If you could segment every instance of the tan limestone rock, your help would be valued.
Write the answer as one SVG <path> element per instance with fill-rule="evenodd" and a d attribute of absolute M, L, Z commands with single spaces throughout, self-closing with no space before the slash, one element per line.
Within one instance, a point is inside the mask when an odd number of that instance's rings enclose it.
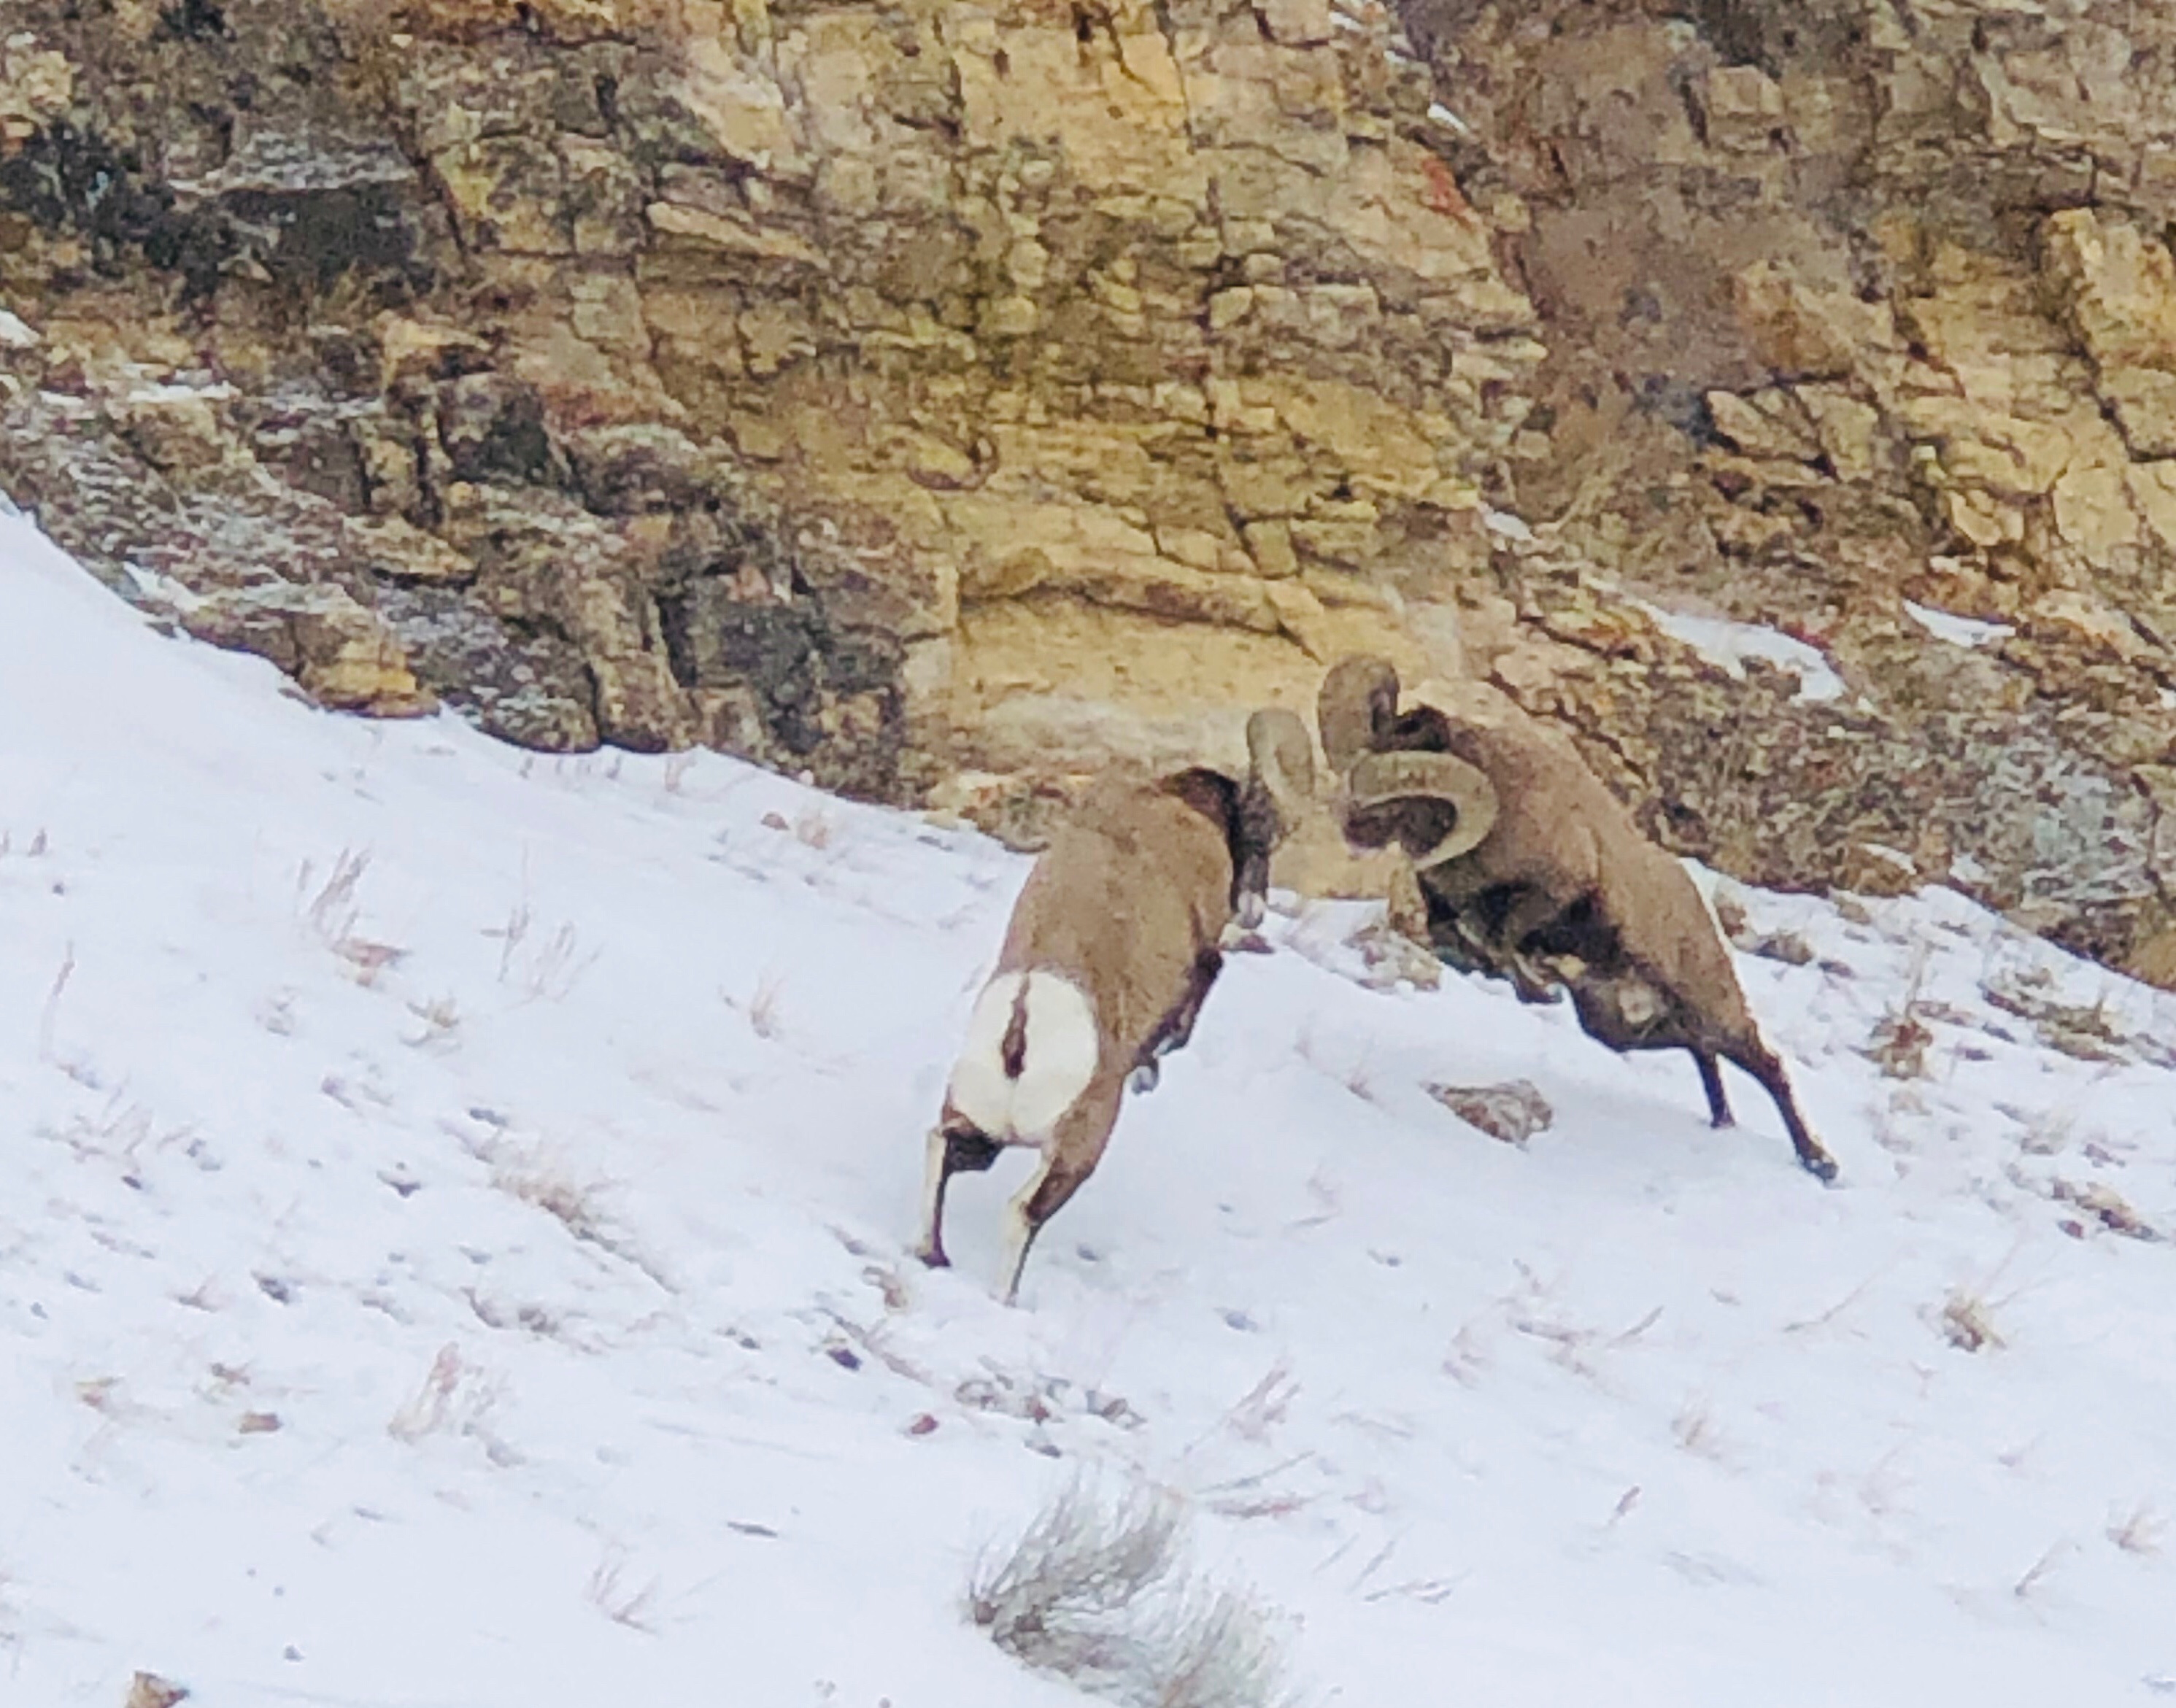
<path fill-rule="evenodd" d="M 459 583 L 472 579 L 477 572 L 475 562 L 435 536 L 395 514 L 348 519 L 344 530 L 354 552 L 373 573 L 392 579 L 438 584 Z"/>
<path fill-rule="evenodd" d="M 19 144 L 68 109 L 74 91 L 74 68 L 65 54 L 42 46 L 35 34 L 16 30 L 0 41 L 0 138 Z"/>
<path fill-rule="evenodd" d="M 1814 426 L 1795 394 L 1784 389 L 1771 388 L 1748 397 L 1725 391 L 1711 391 L 1705 398 L 1718 433 L 1749 455 L 1809 462 L 1822 452 Z"/>
<path fill-rule="evenodd" d="M 443 40 L 471 41 L 512 28 L 533 27 L 563 42 L 577 43 L 655 27 L 671 15 L 670 0 L 394 0 L 389 20 L 396 30 Z"/>
<path fill-rule="evenodd" d="M 2066 470 L 2052 489 L 2056 525 L 2063 538 L 2094 566 L 2105 568 L 2114 566 L 2119 552 L 2136 547 L 2141 537 L 2139 518 L 2131 503 L 2129 465 L 2097 463 Z"/>
<path fill-rule="evenodd" d="M 805 177 L 808 168 L 787 112 L 786 97 L 776 82 L 747 63 L 735 46 L 704 31 L 687 43 L 678 94 L 726 155 L 763 171 L 789 177 Z"/>
<path fill-rule="evenodd" d="M 1875 406 L 1838 387 L 1813 385 L 1798 389 L 1798 397 L 1813 419 L 1820 449 L 1830 460 L 1839 479 L 1853 481 L 1871 480 L 1876 473 L 1882 436 L 1882 415 Z"/>
<path fill-rule="evenodd" d="M 2151 535 L 2162 550 L 2176 557 L 2176 460 L 2131 464 L 2125 471 L 2129 498 Z"/>
<path fill-rule="evenodd" d="M 222 411 L 237 395 L 231 387 L 200 388 L 167 384 L 150 386 L 131 392 L 117 409 L 123 433 L 148 463 L 165 474 L 208 476 L 234 463 L 248 461 L 224 420 Z"/>
<path fill-rule="evenodd" d="M 191 634 L 212 644 L 261 654 L 291 676 L 311 698 L 332 709 L 394 718 L 421 715 L 436 709 L 437 698 L 417 682 L 401 644 L 373 613 L 335 587 L 299 588 L 278 583 L 229 590 L 185 602 L 177 615 Z"/>
<path fill-rule="evenodd" d="M 2128 221 L 2106 219 L 2090 208 L 2057 213 L 2048 220 L 2046 243 L 2049 271 L 2065 296 L 2067 311 L 2097 370 L 2100 389 L 2113 405 L 2132 447 L 2141 457 L 2176 455 L 2176 263 L 2165 244 Z"/>
<path fill-rule="evenodd" d="M 811 243 L 789 232 L 765 227 L 747 216 L 707 210 L 669 201 L 649 204 L 645 214 L 649 224 L 665 237 L 682 240 L 694 247 L 755 260 L 774 260 L 814 269 L 822 266 L 822 255 Z"/>
<path fill-rule="evenodd" d="M 2118 609 L 2089 594 L 2074 590 L 2058 590 L 2043 596 L 2030 606 L 2028 615 L 2039 622 L 2064 631 L 2088 645 L 2126 660 L 2139 656 L 2146 647 L 2134 625 Z"/>

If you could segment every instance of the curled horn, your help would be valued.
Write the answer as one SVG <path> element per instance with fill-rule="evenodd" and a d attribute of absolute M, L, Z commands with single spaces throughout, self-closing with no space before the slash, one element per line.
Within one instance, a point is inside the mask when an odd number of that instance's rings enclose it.
<path fill-rule="evenodd" d="M 1248 718 L 1245 734 L 1250 762 L 1250 781 L 1259 785 L 1276 804 L 1287 828 L 1295 822 L 1303 804 L 1312 798 L 1314 787 L 1314 747 L 1302 718 L 1285 708 L 1271 707 L 1257 710 Z"/>
<path fill-rule="evenodd" d="M 1374 655 L 1355 655 L 1341 660 L 1326 675 L 1318 693 L 1317 715 L 1324 750 L 1332 769 L 1341 774 L 1349 770 L 1357 760 L 1373 748 L 1395 718 L 1401 683 L 1395 668 L 1387 660 Z"/>
<path fill-rule="evenodd" d="M 1499 817 L 1499 800 L 1488 776 L 1477 767 L 1450 754 L 1425 752 L 1393 752 L 1366 753 L 1352 765 L 1349 777 L 1349 799 L 1352 809 L 1365 809 L 1406 800 L 1439 801 L 1454 807 L 1456 815 L 1454 829 L 1429 849 L 1410 851 L 1415 868 L 1423 870 L 1468 853 L 1486 838 Z"/>
<path fill-rule="evenodd" d="M 1233 888 L 1233 911 L 1243 930 L 1255 930 L 1265 913 L 1270 859 L 1278 844 L 1298 822 L 1314 794 L 1314 771 L 1313 743 L 1302 719 L 1283 708 L 1262 708 L 1251 714 L 1245 729 L 1250 771 L 1241 793 Z"/>

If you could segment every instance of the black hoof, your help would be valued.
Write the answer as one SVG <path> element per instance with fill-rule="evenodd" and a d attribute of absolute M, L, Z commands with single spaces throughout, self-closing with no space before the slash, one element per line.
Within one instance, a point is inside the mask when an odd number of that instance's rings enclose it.
<path fill-rule="evenodd" d="M 949 1257 L 940 1246 L 918 1251 L 915 1254 L 925 1265 L 933 1269 L 945 1269 L 951 1266 Z"/>
<path fill-rule="evenodd" d="M 1145 1094 L 1154 1090 L 1160 1080 L 1160 1069 L 1153 1059 L 1140 1062 L 1129 1076 L 1128 1084 L 1130 1090 L 1136 1095 Z"/>
<path fill-rule="evenodd" d="M 1798 1159 L 1803 1169 L 1826 1184 L 1834 1184 L 1839 1175 L 1839 1166 L 1834 1158 L 1823 1152 L 1809 1154 L 1802 1154 Z"/>

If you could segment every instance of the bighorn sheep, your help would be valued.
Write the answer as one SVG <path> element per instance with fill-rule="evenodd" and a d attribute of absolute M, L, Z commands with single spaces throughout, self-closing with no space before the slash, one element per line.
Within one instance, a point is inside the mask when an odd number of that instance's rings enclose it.
<path fill-rule="evenodd" d="M 1825 1181 L 1835 1178 L 1837 1164 L 1806 1127 L 1779 1058 L 1763 1042 L 1711 916 L 1683 866 L 1640 834 L 1626 810 L 1574 753 L 1526 727 L 1466 721 L 1425 704 L 1399 713 L 1400 680 L 1386 660 L 1352 656 L 1331 669 L 1319 692 L 1318 715 L 1325 755 L 1346 781 L 1341 806 L 1346 837 L 1357 846 L 1381 847 L 1395 840 L 1412 855 L 1428 907 L 1430 939 L 1444 959 L 1511 980 L 1523 1001 L 1550 1001 L 1553 982 L 1568 987 L 1581 1028 L 1614 1051 L 1684 1048 L 1695 1058 L 1715 1126 L 1733 1123 L 1717 1058 L 1730 1060 L 1760 1082 L 1776 1102 L 1803 1167 Z"/>
<path fill-rule="evenodd" d="M 929 1134 L 920 1256 L 933 1267 L 948 1265 L 940 1231 L 947 1184 L 954 1172 L 986 1171 L 1009 1145 L 1038 1148 L 1041 1164 L 1009 1208 L 1004 1300 L 1014 1302 L 1030 1246 L 1042 1227 L 1096 1167 L 1115 1124 L 1124 1090 L 1153 1088 L 1159 1057 L 1185 1044 L 1221 964 L 1220 937 L 1234 917 L 1249 930 L 1261 920 L 1270 854 L 1313 791 L 1313 746 L 1303 722 L 1292 712 L 1268 708 L 1254 713 L 1246 728 L 1251 770 L 1244 785 L 1201 767 L 1152 781 L 1113 770 L 1100 779 L 1036 863 L 1016 902 L 996 968 L 976 1002 L 937 1126 Z"/>

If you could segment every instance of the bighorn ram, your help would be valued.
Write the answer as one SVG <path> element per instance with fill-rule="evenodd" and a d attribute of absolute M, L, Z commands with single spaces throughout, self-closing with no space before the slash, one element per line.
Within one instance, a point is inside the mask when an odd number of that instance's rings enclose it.
<path fill-rule="evenodd" d="M 1353 656 L 1334 666 L 1320 688 L 1317 711 L 1325 754 L 1346 781 L 1342 809 L 1348 840 L 1371 848 L 1398 840 L 1412 856 L 1428 906 L 1430 938 L 1445 959 L 1512 980 L 1523 1001 L 1547 1001 L 1552 982 L 1568 987 L 1582 1029 L 1614 1051 L 1684 1048 L 1696 1063 L 1715 1126 L 1732 1124 L 1717 1058 L 1730 1060 L 1758 1080 L 1775 1101 L 1803 1167 L 1825 1181 L 1835 1178 L 1837 1164 L 1807 1129 L 1779 1059 L 1761 1038 L 1713 919 L 1683 866 L 1642 835 L 1623 806 L 1572 751 L 1524 726 L 1482 725 L 1423 705 L 1399 713 L 1400 680 L 1386 660 Z"/>
<path fill-rule="evenodd" d="M 1246 728 L 1251 770 L 1244 785 L 1200 767 L 1151 781 L 1113 770 L 1100 779 L 1036 863 L 1016 902 L 995 971 L 977 998 L 928 1148 L 920 1255 L 933 1267 L 948 1264 L 940 1231 L 946 1187 L 953 1172 L 986 1171 L 1009 1145 L 1038 1148 L 1042 1161 L 1009 1210 L 1005 1301 L 1015 1300 L 1029 1248 L 1042 1226 L 1092 1173 L 1107 1146 L 1128 1084 L 1144 1092 L 1155 1085 L 1159 1057 L 1185 1044 L 1221 964 L 1220 937 L 1234 916 L 1249 929 L 1261 918 L 1270 855 L 1313 791 L 1313 747 L 1303 722 L 1289 710 L 1257 710 Z"/>

